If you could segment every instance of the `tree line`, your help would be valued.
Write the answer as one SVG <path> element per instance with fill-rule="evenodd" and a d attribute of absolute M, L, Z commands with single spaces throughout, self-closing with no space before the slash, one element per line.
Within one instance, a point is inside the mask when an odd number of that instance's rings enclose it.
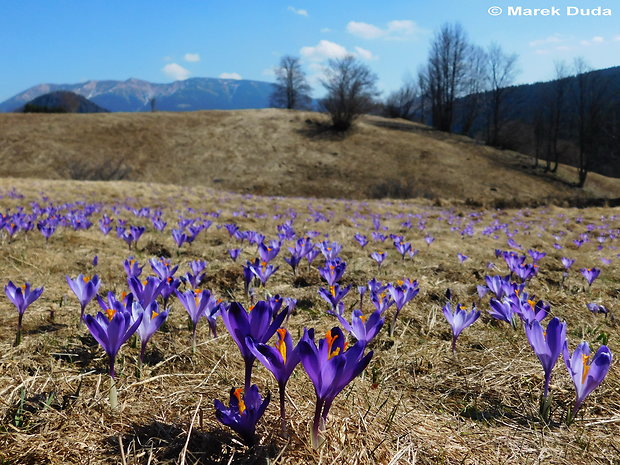
<path fill-rule="evenodd" d="M 419 121 L 442 131 L 464 134 L 496 147 L 513 149 L 533 155 L 535 167 L 542 161 L 545 171 L 555 172 L 560 162 L 570 163 L 578 167 L 578 186 L 583 186 L 593 161 L 599 158 L 603 152 L 617 157 L 620 128 L 617 103 L 612 105 L 610 84 L 590 70 L 583 59 L 576 59 L 572 65 L 557 62 L 553 81 L 534 86 L 535 93 L 526 104 L 516 100 L 514 82 L 519 72 L 517 55 L 505 52 L 496 42 L 484 48 L 471 42 L 461 25 L 446 23 L 431 38 L 427 60 L 418 70 L 416 77 L 409 79 L 383 101 L 378 100 L 377 77 L 368 66 L 353 56 L 330 60 L 320 81 L 326 92 L 326 96 L 318 101 L 319 108 L 330 116 L 333 129 L 346 131 L 360 115 L 373 112 L 390 117 Z M 284 56 L 276 70 L 276 84 L 271 102 L 276 108 L 306 109 L 311 107 L 310 88 L 298 57 Z"/>

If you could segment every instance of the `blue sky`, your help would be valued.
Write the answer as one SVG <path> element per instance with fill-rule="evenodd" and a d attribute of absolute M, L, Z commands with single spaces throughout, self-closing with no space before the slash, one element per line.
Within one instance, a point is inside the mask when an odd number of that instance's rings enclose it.
<path fill-rule="evenodd" d="M 328 58 L 353 53 L 368 64 L 379 77 L 379 88 L 386 92 L 397 89 L 405 76 L 414 76 L 425 59 L 433 33 L 445 22 L 461 22 L 472 42 L 485 46 L 495 41 L 507 52 L 519 54 L 519 83 L 547 80 L 553 77 L 554 60 L 569 60 L 582 55 L 593 69 L 620 65 L 620 3 L 615 0 L 371 0 L 267 0 L 263 1 L 169 0 L 6 0 L 0 7 L 0 102 L 31 86 L 42 83 L 76 83 L 90 80 L 139 78 L 153 82 L 168 82 L 189 77 L 228 77 L 272 81 L 272 68 L 283 54 L 300 55 L 318 97 L 322 92 L 318 80 L 321 68 Z M 544 17 L 506 16 L 508 5 L 529 8 L 560 7 L 561 16 Z M 612 9 L 612 16 L 566 16 L 566 5 L 588 8 L 599 6 Z M 488 8 L 499 5 L 505 11 L 499 16 L 489 16 Z"/>

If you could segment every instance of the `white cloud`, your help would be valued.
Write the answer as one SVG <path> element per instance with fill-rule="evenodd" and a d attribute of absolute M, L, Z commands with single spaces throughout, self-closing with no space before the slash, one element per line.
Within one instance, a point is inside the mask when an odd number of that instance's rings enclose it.
<path fill-rule="evenodd" d="M 620 41 L 620 35 L 616 35 L 613 39 L 615 41 Z"/>
<path fill-rule="evenodd" d="M 539 39 L 529 42 L 529 46 L 532 47 L 539 47 L 542 45 L 553 44 L 557 44 L 562 42 L 566 39 L 563 39 L 560 35 L 556 34 L 553 35 L 542 39 Z"/>
<path fill-rule="evenodd" d="M 387 23 L 386 28 L 381 28 L 372 24 L 362 22 L 350 21 L 347 25 L 347 32 L 353 35 L 366 39 L 373 39 L 382 38 L 388 40 L 400 40 L 422 33 L 426 32 L 413 21 L 409 20 L 394 20 Z"/>
<path fill-rule="evenodd" d="M 602 43 L 606 40 L 602 37 L 600 36 L 596 36 L 592 38 L 592 42 L 595 43 Z"/>
<path fill-rule="evenodd" d="M 228 79 L 241 80 L 242 78 L 243 77 L 239 74 L 235 72 L 229 73 L 224 72 L 219 75 L 219 78 L 224 79 Z"/>
<path fill-rule="evenodd" d="M 184 60 L 188 62 L 199 62 L 200 60 L 200 55 L 197 53 L 186 53 L 184 56 Z"/>
<path fill-rule="evenodd" d="M 288 10 L 298 15 L 307 17 L 308 15 L 308 11 L 304 9 L 297 9 L 294 7 L 289 5 Z"/>
<path fill-rule="evenodd" d="M 371 51 L 364 49 L 360 47 L 355 47 L 356 55 L 361 58 L 368 61 L 372 60 L 376 58 Z"/>
<path fill-rule="evenodd" d="M 350 21 L 347 25 L 347 31 L 352 34 L 359 37 L 367 39 L 372 39 L 380 37 L 384 35 L 384 31 L 377 27 L 371 24 L 360 22 Z"/>
<path fill-rule="evenodd" d="M 342 58 L 349 54 L 345 47 L 330 41 L 322 40 L 315 46 L 306 46 L 301 48 L 300 54 L 311 61 L 323 61 L 329 59 Z"/>
<path fill-rule="evenodd" d="M 190 71 L 176 63 L 171 63 L 166 65 L 162 68 L 162 72 L 167 76 L 175 80 L 184 80 L 188 78 L 190 74 Z"/>
<path fill-rule="evenodd" d="M 332 31 L 330 28 L 326 27 L 325 27 L 320 30 L 321 33 L 328 33 Z M 620 39 L 620 36 L 618 36 L 619 37 Z"/>
<path fill-rule="evenodd" d="M 267 68 L 262 70 L 261 74 L 264 76 L 270 77 L 274 77 L 275 75 L 275 73 L 274 68 Z"/>

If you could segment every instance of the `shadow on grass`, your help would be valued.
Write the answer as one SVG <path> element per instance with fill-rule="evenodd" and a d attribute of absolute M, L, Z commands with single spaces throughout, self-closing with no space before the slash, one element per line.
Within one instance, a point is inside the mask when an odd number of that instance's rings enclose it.
<path fill-rule="evenodd" d="M 257 446 L 253 448 L 245 447 L 235 435 L 222 430 L 203 431 L 199 429 L 193 429 L 185 453 L 186 463 L 206 465 L 234 464 L 241 465 L 261 465 L 269 463 L 269 459 L 275 457 L 277 451 L 275 446 L 270 444 Z M 128 458 L 134 451 L 136 456 L 141 456 L 144 462 L 171 464 L 178 463 L 187 441 L 187 432 L 179 426 L 154 421 L 146 425 L 134 425 L 133 432 L 122 437 L 122 443 Z M 110 447 L 109 454 L 120 457 L 121 453 L 118 436 L 111 436 L 106 439 L 106 444 Z"/>

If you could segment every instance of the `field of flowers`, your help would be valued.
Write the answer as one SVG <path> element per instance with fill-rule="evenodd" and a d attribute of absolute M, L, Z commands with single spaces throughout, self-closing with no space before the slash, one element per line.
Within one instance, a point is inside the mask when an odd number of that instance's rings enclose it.
<path fill-rule="evenodd" d="M 616 315 L 620 286 L 620 210 L 612 208 L 483 210 L 456 203 L 413 201 L 361 201 L 263 197 L 154 184 L 8 180 L 0 182 L 2 274 L 6 297 L 0 303 L 0 464 L 44 463 L 357 464 L 432 464 L 617 463 L 620 452 L 620 380 L 613 358 L 620 348 Z"/>

